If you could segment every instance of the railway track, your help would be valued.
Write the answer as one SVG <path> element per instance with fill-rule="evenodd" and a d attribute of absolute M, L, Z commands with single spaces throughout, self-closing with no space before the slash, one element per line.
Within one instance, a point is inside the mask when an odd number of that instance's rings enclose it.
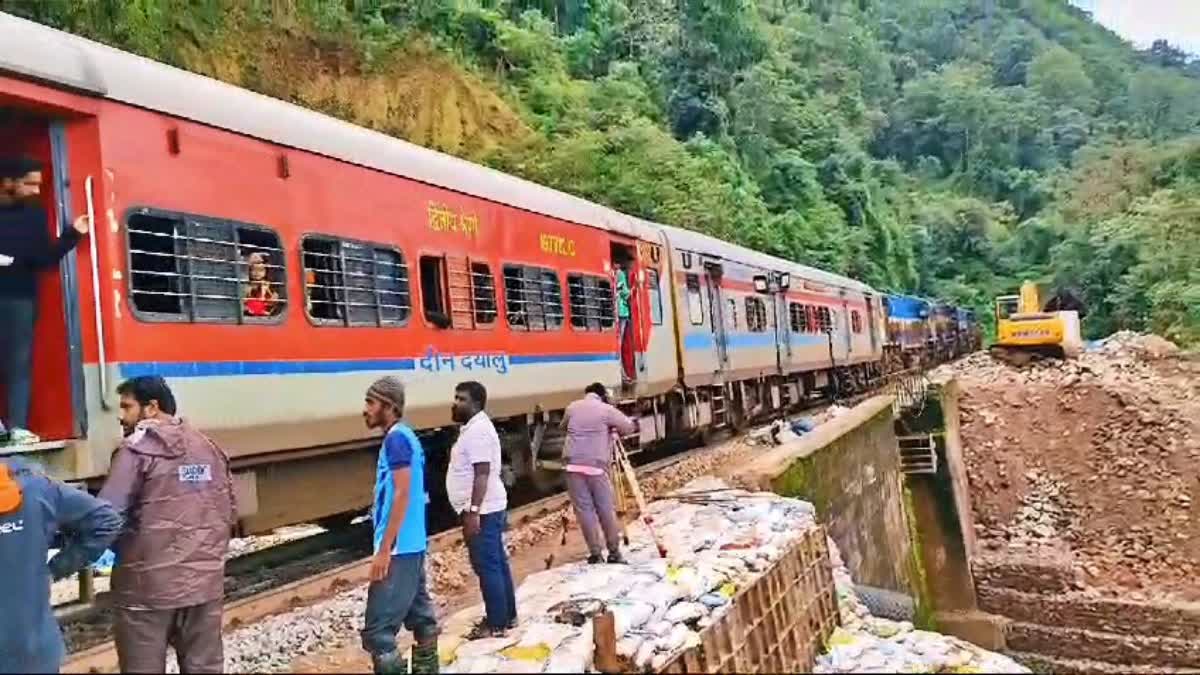
<path fill-rule="evenodd" d="M 361 524 L 292 541 L 231 559 L 227 565 L 226 602 L 223 624 L 227 629 L 253 623 L 267 616 L 316 601 L 364 583 L 368 580 L 371 548 L 369 523 Z M 63 622 L 63 630 L 70 654 L 63 665 L 62 673 L 110 672 L 116 669 L 115 645 L 107 639 L 111 632 L 111 615 L 107 609 L 97 608 L 93 613 Z M 723 434 L 704 446 L 661 448 L 636 455 L 638 477 L 644 477 L 667 469 L 706 449 L 737 438 L 738 434 Z M 567 493 L 560 492 L 510 509 L 510 526 L 515 528 L 569 505 Z M 448 525 L 429 539 L 429 553 L 451 549 L 462 544 L 460 528 Z M 841 405 L 853 405 L 869 396 L 901 387 L 890 382 L 869 392 L 838 400 Z M 834 404 L 826 399 L 796 412 L 814 413 Z"/>

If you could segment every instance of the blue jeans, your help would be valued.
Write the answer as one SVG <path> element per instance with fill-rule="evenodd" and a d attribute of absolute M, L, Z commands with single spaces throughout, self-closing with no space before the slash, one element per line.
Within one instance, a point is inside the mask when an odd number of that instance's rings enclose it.
<path fill-rule="evenodd" d="M 36 307 L 35 300 L 31 298 L 16 298 L 0 297 L 0 372 L 3 376 L 8 400 L 8 408 L 4 423 L 10 429 L 28 429 L 31 392 L 32 361 Z"/>
<path fill-rule="evenodd" d="M 425 643 L 436 637 L 439 631 L 434 608 L 427 590 L 425 570 L 425 553 L 395 554 L 391 560 L 388 575 L 383 581 L 369 583 L 364 627 L 361 633 L 362 647 L 369 653 L 376 656 L 388 654 L 396 650 L 396 635 L 402 625 L 412 632 L 417 643 Z"/>
<path fill-rule="evenodd" d="M 516 604 L 513 580 L 502 535 L 507 526 L 507 515 L 506 510 L 480 515 L 480 532 L 466 542 L 472 567 L 478 578 L 485 607 L 487 625 L 493 629 L 505 629 L 517 620 Z"/>

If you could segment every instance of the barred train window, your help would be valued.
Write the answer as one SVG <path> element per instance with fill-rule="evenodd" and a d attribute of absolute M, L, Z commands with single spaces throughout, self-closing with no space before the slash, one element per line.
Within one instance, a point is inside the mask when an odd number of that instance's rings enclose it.
<path fill-rule="evenodd" d="M 727 308 L 726 325 L 728 329 L 736 331 L 738 328 L 737 311 L 737 303 L 735 298 L 727 298 Z"/>
<path fill-rule="evenodd" d="M 590 275 L 568 274 L 567 281 L 572 326 L 578 329 L 596 331 L 612 328 L 615 323 L 614 297 L 612 283 L 606 278 Z"/>
<path fill-rule="evenodd" d="M 746 310 L 746 322 L 748 329 L 752 332 L 765 332 L 767 327 L 767 315 L 765 303 L 761 298 L 749 297 L 745 298 Z"/>
<path fill-rule="evenodd" d="M 686 274 L 686 288 L 689 318 L 692 325 L 703 325 L 704 319 L 703 304 L 699 277 L 695 274 Z"/>
<path fill-rule="evenodd" d="M 489 265 L 485 263 L 472 261 L 471 265 L 472 295 L 475 323 L 480 324 L 493 324 L 497 314 L 497 303 L 495 283 Z"/>
<path fill-rule="evenodd" d="M 657 270 L 650 269 L 646 271 L 646 285 L 650 306 L 651 321 L 653 325 L 664 325 L 663 301 L 659 273 Z"/>
<path fill-rule="evenodd" d="M 402 254 L 397 250 L 381 245 L 322 236 L 310 236 L 303 239 L 301 245 L 305 282 L 307 314 L 315 324 L 326 325 L 367 326 L 393 326 L 405 323 L 411 314 L 411 294 L 408 269 Z"/>
<path fill-rule="evenodd" d="M 789 304 L 789 315 L 791 331 L 794 333 L 800 333 L 807 332 L 806 314 L 803 304 L 793 302 Z"/>
<path fill-rule="evenodd" d="M 852 332 L 857 334 L 861 333 L 863 328 L 860 311 L 854 310 L 851 313 L 851 320 Z"/>
<path fill-rule="evenodd" d="M 506 264 L 503 269 L 507 321 L 512 328 L 530 331 L 546 331 L 559 329 L 563 325 L 564 313 L 560 280 L 553 270 L 529 266 Z"/>
<path fill-rule="evenodd" d="M 267 228 L 224 220 L 144 209 L 131 215 L 127 223 L 130 281 L 130 298 L 136 315 L 143 320 L 230 323 L 270 323 L 279 319 L 286 311 L 287 299 L 285 257 L 277 234 Z"/>

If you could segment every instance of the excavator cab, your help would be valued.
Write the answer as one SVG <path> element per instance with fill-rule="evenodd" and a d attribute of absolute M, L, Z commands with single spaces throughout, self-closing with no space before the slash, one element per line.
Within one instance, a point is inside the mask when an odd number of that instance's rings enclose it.
<path fill-rule="evenodd" d="M 1082 343 L 1079 330 L 1079 320 L 1077 311 L 1045 311 L 1040 301 L 1041 294 L 1037 285 L 1029 280 L 1022 284 L 1019 295 L 1000 296 L 996 300 L 995 308 L 997 332 L 996 341 L 990 350 L 992 356 L 1020 367 L 1040 358 L 1052 358 L 1059 359 L 1076 355 Z"/>

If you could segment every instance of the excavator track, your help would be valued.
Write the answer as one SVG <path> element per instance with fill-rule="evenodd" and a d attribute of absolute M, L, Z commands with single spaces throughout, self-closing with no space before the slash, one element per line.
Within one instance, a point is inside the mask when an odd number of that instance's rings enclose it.
<path fill-rule="evenodd" d="M 994 345 L 989 348 L 990 355 L 995 359 L 1020 368 L 1026 367 L 1040 361 L 1057 360 L 1063 360 L 1066 356 L 1064 348 L 1060 345 L 1012 346 Z"/>

